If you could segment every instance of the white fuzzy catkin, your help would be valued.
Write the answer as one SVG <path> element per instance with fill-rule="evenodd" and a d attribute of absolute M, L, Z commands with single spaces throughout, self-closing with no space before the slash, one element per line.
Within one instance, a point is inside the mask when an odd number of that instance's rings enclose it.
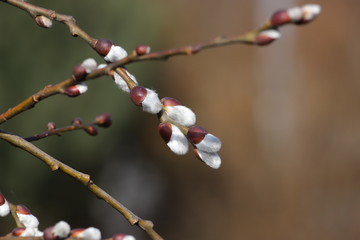
<path fill-rule="evenodd" d="M 3 217 L 7 216 L 10 212 L 10 207 L 7 201 L 5 199 L 5 201 L 0 207 L 0 216 Z"/>
<path fill-rule="evenodd" d="M 88 88 L 87 84 L 83 82 L 81 83 L 80 83 L 76 85 L 75 85 L 79 91 L 80 94 L 82 94 L 86 92 L 87 92 Z"/>
<path fill-rule="evenodd" d="M 147 94 L 145 98 L 142 103 L 142 109 L 147 112 L 154 114 L 156 114 L 162 110 L 162 104 L 159 98 L 157 93 L 153 90 L 146 88 L 147 92 Z"/>
<path fill-rule="evenodd" d="M 294 7 L 287 9 L 287 13 L 289 16 L 292 22 L 297 22 L 301 20 L 302 18 L 302 9 L 299 7 Z"/>
<path fill-rule="evenodd" d="M 92 58 L 87 58 L 89 59 L 84 60 L 81 65 L 86 69 L 86 71 L 88 74 L 97 69 L 97 65 L 96 61 Z"/>
<path fill-rule="evenodd" d="M 30 214 L 25 214 L 17 213 L 19 220 L 26 228 L 38 228 L 39 222 L 37 218 L 34 215 Z"/>
<path fill-rule="evenodd" d="M 127 54 L 126 50 L 119 46 L 112 45 L 109 52 L 108 53 L 104 58 L 105 61 L 110 62 L 114 62 L 126 57 L 127 57 L 128 54 Z"/>
<path fill-rule="evenodd" d="M 172 134 L 170 139 L 167 145 L 175 154 L 179 155 L 183 155 L 187 153 L 188 151 L 188 141 L 185 135 L 181 132 L 179 128 L 173 125 L 171 125 L 172 127 Z"/>
<path fill-rule="evenodd" d="M 303 20 L 307 21 L 311 21 L 312 20 L 321 13 L 321 9 L 320 5 L 314 4 L 308 4 L 301 7 L 301 8 L 303 12 Z"/>
<path fill-rule="evenodd" d="M 218 169 L 221 165 L 221 159 L 219 155 L 215 152 L 206 152 L 199 150 L 197 150 L 199 156 L 202 161 L 209 166 L 214 169 Z"/>
<path fill-rule="evenodd" d="M 194 112 L 189 108 L 182 105 L 178 105 L 176 106 L 165 106 L 164 109 L 168 116 L 169 117 L 178 123 L 184 126 L 188 126 L 187 127 L 194 125 L 196 122 L 196 116 Z"/>
<path fill-rule="evenodd" d="M 270 30 L 265 30 L 260 32 L 258 35 L 264 36 L 268 37 L 272 39 L 277 39 L 281 37 L 281 33 L 279 31 L 272 29 L 268 29 Z"/>
<path fill-rule="evenodd" d="M 126 235 L 123 239 L 124 240 L 136 240 L 134 236 L 130 235 Z"/>
<path fill-rule="evenodd" d="M 126 82 L 119 74 L 115 72 L 114 75 L 114 81 L 117 86 L 123 91 L 127 93 L 130 93 L 130 90 Z M 126 73 L 137 85 L 138 83 L 135 76 L 130 73 L 126 70 L 125 71 Z"/>
<path fill-rule="evenodd" d="M 88 227 L 90 228 L 87 228 L 76 237 L 81 238 L 83 238 L 89 240 L 100 240 L 101 238 L 101 233 L 99 229 L 92 227 Z"/>
<path fill-rule="evenodd" d="M 199 149 L 199 150 L 207 152 L 218 152 L 221 148 L 222 143 L 221 143 L 220 139 L 213 135 L 209 133 L 207 134 L 206 134 L 202 141 L 194 145 Z"/>
<path fill-rule="evenodd" d="M 59 237 L 60 238 L 66 238 L 69 234 L 71 230 L 70 226 L 67 222 L 63 221 L 59 221 L 58 223 L 54 225 L 53 232 L 54 235 Z"/>

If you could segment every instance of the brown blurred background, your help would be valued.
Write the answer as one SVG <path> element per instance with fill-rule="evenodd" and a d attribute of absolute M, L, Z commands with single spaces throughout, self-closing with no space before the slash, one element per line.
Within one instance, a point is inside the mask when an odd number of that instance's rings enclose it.
<path fill-rule="evenodd" d="M 89 121 L 101 112 L 112 112 L 114 121 L 112 129 L 100 131 L 98 138 L 88 137 L 82 133 L 69 133 L 60 138 L 50 138 L 36 144 L 51 154 L 81 171 L 91 173 L 95 181 L 140 216 L 154 221 L 156 230 L 166 239 L 246 239 L 250 240 L 271 239 L 360 239 L 360 99 L 357 61 L 360 56 L 360 48 L 357 46 L 360 1 L 314 1 L 322 6 L 322 13 L 316 21 L 306 26 L 287 26 L 281 29 L 283 37 L 268 47 L 236 45 L 206 51 L 191 57 L 177 57 L 165 62 L 146 62 L 128 66 L 131 71 L 143 85 L 157 89 L 161 97 L 170 96 L 178 99 L 197 113 L 198 123 L 220 138 L 224 144 L 220 153 L 224 162 L 219 170 L 212 170 L 200 162 L 190 153 L 185 156 L 177 156 L 171 153 L 158 135 L 156 118 L 140 111 L 106 77 L 89 83 L 90 92 L 76 99 L 57 96 L 41 103 L 34 109 L 3 125 L 4 129 L 26 136 L 44 130 L 47 121 L 55 121 L 60 126 L 66 125 L 74 116 Z M 310 3 L 305 1 L 275 0 L 246 1 L 242 0 L 198 0 L 110 1 L 80 0 L 75 3 L 68 1 L 29 1 L 75 16 L 79 24 L 93 36 L 99 38 L 106 37 L 130 50 L 139 44 L 150 44 L 154 51 L 201 42 L 219 35 L 234 35 L 256 28 L 277 9 Z M 0 141 L 0 189 L 12 202 L 26 204 L 38 217 L 43 228 L 63 218 L 74 227 L 96 226 L 102 229 L 104 237 L 123 231 L 134 234 L 138 239 L 149 239 L 138 228 L 132 227 L 107 205 L 94 197 L 78 183 L 60 173 L 52 173 L 39 161 Z M 0 23 L 1 38 L 0 45 L 0 106 L 3 111 L 49 83 L 55 83 L 69 76 L 72 67 L 86 58 L 96 56 L 81 40 L 69 37 L 65 27 L 57 24 L 50 30 L 38 29 L 26 14 L 1 3 L 0 16 L 7 20 Z M 0 219 L 0 235 L 7 233 L 13 227 L 10 219 Z"/>

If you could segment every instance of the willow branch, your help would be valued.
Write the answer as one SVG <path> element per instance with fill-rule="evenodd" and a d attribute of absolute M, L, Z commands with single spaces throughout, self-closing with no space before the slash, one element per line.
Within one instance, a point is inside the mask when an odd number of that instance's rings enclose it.
<path fill-rule="evenodd" d="M 85 80 L 94 79 L 106 75 L 110 75 L 109 72 L 114 69 L 126 80 L 127 76 L 123 69 L 118 68 L 127 64 L 148 60 L 165 60 L 171 57 L 181 55 L 192 55 L 198 53 L 203 50 L 216 47 L 225 46 L 231 44 L 241 43 L 250 44 L 255 44 L 255 39 L 258 32 L 272 27 L 268 20 L 262 27 L 244 34 L 232 37 L 218 37 L 203 43 L 156 52 L 150 53 L 140 56 L 138 56 L 133 52 L 128 56 L 103 68 L 97 70 L 88 75 Z M 21 9 L 29 13 L 34 18 L 41 15 L 62 23 L 68 27 L 72 36 L 78 36 L 84 40 L 94 49 L 97 39 L 91 37 L 77 25 L 75 19 L 71 16 L 58 13 L 52 10 L 47 9 L 19 0 L 0 0 L 1 1 Z M 29 97 L 14 107 L 9 109 L 0 115 L 0 125 L 15 116 L 35 106 L 37 103 L 46 98 L 63 92 L 66 87 L 76 84 L 77 83 L 72 77 L 53 86 L 49 86 Z M 129 80 L 130 85 L 130 89 L 134 86 Z"/>
<path fill-rule="evenodd" d="M 6 141 L 14 146 L 22 149 L 33 155 L 42 161 L 49 166 L 52 171 L 59 170 L 82 183 L 84 185 L 96 196 L 106 202 L 124 216 L 127 221 L 132 225 L 137 225 L 145 231 L 154 240 L 160 240 L 164 239 L 153 229 L 153 224 L 151 221 L 142 219 L 137 216 L 119 202 L 106 192 L 98 186 L 91 180 L 90 175 L 82 173 L 59 161 L 35 146 L 31 143 L 20 137 L 9 133 L 2 130 L 0 130 L 0 138 Z"/>

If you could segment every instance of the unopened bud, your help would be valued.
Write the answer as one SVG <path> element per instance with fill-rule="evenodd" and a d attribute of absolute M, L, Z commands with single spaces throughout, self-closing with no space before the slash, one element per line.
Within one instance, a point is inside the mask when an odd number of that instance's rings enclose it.
<path fill-rule="evenodd" d="M 70 231 L 71 229 L 69 224 L 63 221 L 61 221 L 53 226 L 49 227 L 44 230 L 44 240 L 56 240 L 66 238 L 70 233 Z"/>
<path fill-rule="evenodd" d="M 81 125 L 82 124 L 82 120 L 79 118 L 74 118 L 72 122 L 72 125 Z"/>
<path fill-rule="evenodd" d="M 26 206 L 22 205 L 17 205 L 16 208 L 16 213 L 18 217 L 20 222 L 27 228 L 37 228 L 39 224 L 39 222 L 37 218 L 33 215 L 32 215 L 30 211 Z"/>
<path fill-rule="evenodd" d="M 50 28 L 52 25 L 52 20 L 47 17 L 40 15 L 38 16 L 36 16 L 35 19 L 36 23 L 41 27 L 46 28 Z"/>
<path fill-rule="evenodd" d="M 266 45 L 271 43 L 275 40 L 279 38 L 280 38 L 281 35 L 279 31 L 278 30 L 270 29 L 271 30 L 266 30 L 259 32 L 255 39 L 255 43 L 260 46 Z"/>
<path fill-rule="evenodd" d="M 50 130 L 56 129 L 56 126 L 54 122 L 49 122 L 47 125 L 47 129 Z"/>
<path fill-rule="evenodd" d="M 12 230 L 12 235 L 18 237 L 32 237 L 36 236 L 36 229 L 32 228 L 23 228 L 19 227 Z"/>
<path fill-rule="evenodd" d="M 177 100 L 173 98 L 168 97 L 164 97 L 161 101 L 162 102 L 164 111 L 167 113 L 168 117 L 169 117 L 177 122 L 182 125 L 188 127 L 194 125 L 196 122 L 196 116 L 194 112 L 190 109 L 189 108 L 184 106 Z"/>
<path fill-rule="evenodd" d="M 205 152 L 195 148 L 194 151 L 195 156 L 209 166 L 214 169 L 218 169 L 221 165 L 221 159 L 219 155 L 215 152 Z"/>
<path fill-rule="evenodd" d="M 98 53 L 99 54 L 104 57 L 105 56 L 108 54 L 111 48 L 111 46 L 114 44 L 108 39 L 100 39 L 96 41 L 95 49 Z"/>
<path fill-rule="evenodd" d="M 70 234 L 70 237 L 79 238 L 83 238 L 89 240 L 100 240 L 101 238 L 101 233 L 98 228 L 90 227 L 89 228 L 83 229 L 73 229 Z"/>
<path fill-rule="evenodd" d="M 95 124 L 99 126 L 100 127 L 106 128 L 111 126 L 112 123 L 111 116 L 109 113 L 105 113 L 98 115 L 95 120 L 94 123 Z"/>
<path fill-rule="evenodd" d="M 133 103 L 138 106 L 141 106 L 144 111 L 154 114 L 156 114 L 162 110 L 162 104 L 157 94 L 154 90 L 148 89 L 138 85 L 133 88 L 130 92 L 130 98 Z"/>
<path fill-rule="evenodd" d="M 1 192 L 0 193 L 0 217 L 4 217 L 8 215 L 10 212 L 10 207 L 4 196 L 3 196 Z"/>
<path fill-rule="evenodd" d="M 172 124 L 164 122 L 165 123 L 160 123 L 158 128 L 160 135 L 163 139 L 167 145 L 175 154 L 182 155 L 186 154 L 188 150 L 188 141 L 184 134 L 183 134 L 179 128 Z"/>
<path fill-rule="evenodd" d="M 135 49 L 137 55 L 140 56 L 144 55 L 149 53 L 151 49 L 150 46 L 144 45 L 138 45 Z"/>
<path fill-rule="evenodd" d="M 98 133 L 97 129 L 93 126 L 89 126 L 84 129 L 89 135 L 94 136 L 98 135 Z"/>
<path fill-rule="evenodd" d="M 187 136 L 190 142 L 194 144 L 196 148 L 197 148 L 202 151 L 209 152 L 216 152 L 220 150 L 222 144 L 219 138 L 209 133 L 203 128 L 199 126 L 193 126 L 188 129 Z"/>
<path fill-rule="evenodd" d="M 70 97 L 76 97 L 84 93 L 88 90 L 87 84 L 83 82 L 76 85 L 70 86 L 65 89 L 64 94 L 65 94 Z"/>

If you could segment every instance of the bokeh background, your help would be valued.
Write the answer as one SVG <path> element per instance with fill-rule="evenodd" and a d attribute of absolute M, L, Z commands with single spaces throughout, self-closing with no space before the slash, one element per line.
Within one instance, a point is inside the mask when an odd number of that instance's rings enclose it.
<path fill-rule="evenodd" d="M 142 85 L 156 89 L 161 97 L 170 96 L 178 99 L 197 113 L 198 123 L 222 139 L 223 145 L 221 152 L 223 163 L 219 170 L 209 169 L 190 153 L 185 156 L 176 156 L 169 151 L 157 132 L 157 119 L 134 106 L 108 77 L 89 82 L 89 92 L 75 99 L 62 96 L 53 96 L 1 126 L 5 130 L 26 136 L 45 131 L 47 122 L 53 121 L 59 126 L 66 126 L 76 116 L 89 123 L 98 113 L 109 112 L 114 117 L 111 129 L 101 130 L 97 137 L 91 137 L 82 132 L 75 132 L 39 141 L 35 144 L 65 163 L 91 175 L 93 180 L 141 217 L 154 221 L 156 230 L 166 239 L 246 239 L 250 240 L 271 239 L 360 239 L 360 233 L 360 88 L 358 60 L 360 56 L 358 25 L 360 21 L 360 1 L 321 0 L 322 14 L 315 22 L 302 27 L 288 26 L 281 29 L 283 37 L 268 47 L 236 45 L 206 51 L 191 57 L 177 57 L 165 62 L 144 62 L 127 66 Z M 155 51 L 201 42 L 220 35 L 234 35 L 256 28 L 276 10 L 309 3 L 305 1 L 285 0 L 222 0 L 178 0 L 166 1 L 118 0 L 36 1 L 28 1 L 75 17 L 79 25 L 95 38 L 107 38 L 131 51 L 137 44 L 148 44 Z M 40 29 L 26 13 L 5 4 L 0 5 L 0 112 L 4 111 L 47 85 L 56 83 L 70 76 L 73 66 L 90 57 L 102 60 L 80 39 L 72 38 L 65 26 L 57 23 L 49 30 Z M 104 237 L 109 237 L 118 232 L 132 233 L 139 240 L 148 238 L 139 228 L 130 226 L 120 215 L 76 181 L 59 172 L 52 172 L 40 161 L 3 141 L 0 145 L 0 190 L 11 202 L 27 205 L 40 220 L 42 229 L 61 220 L 68 221 L 72 227 L 94 226 L 101 229 Z M 0 220 L 0 235 L 6 235 L 14 226 L 13 221 L 8 217 Z"/>

